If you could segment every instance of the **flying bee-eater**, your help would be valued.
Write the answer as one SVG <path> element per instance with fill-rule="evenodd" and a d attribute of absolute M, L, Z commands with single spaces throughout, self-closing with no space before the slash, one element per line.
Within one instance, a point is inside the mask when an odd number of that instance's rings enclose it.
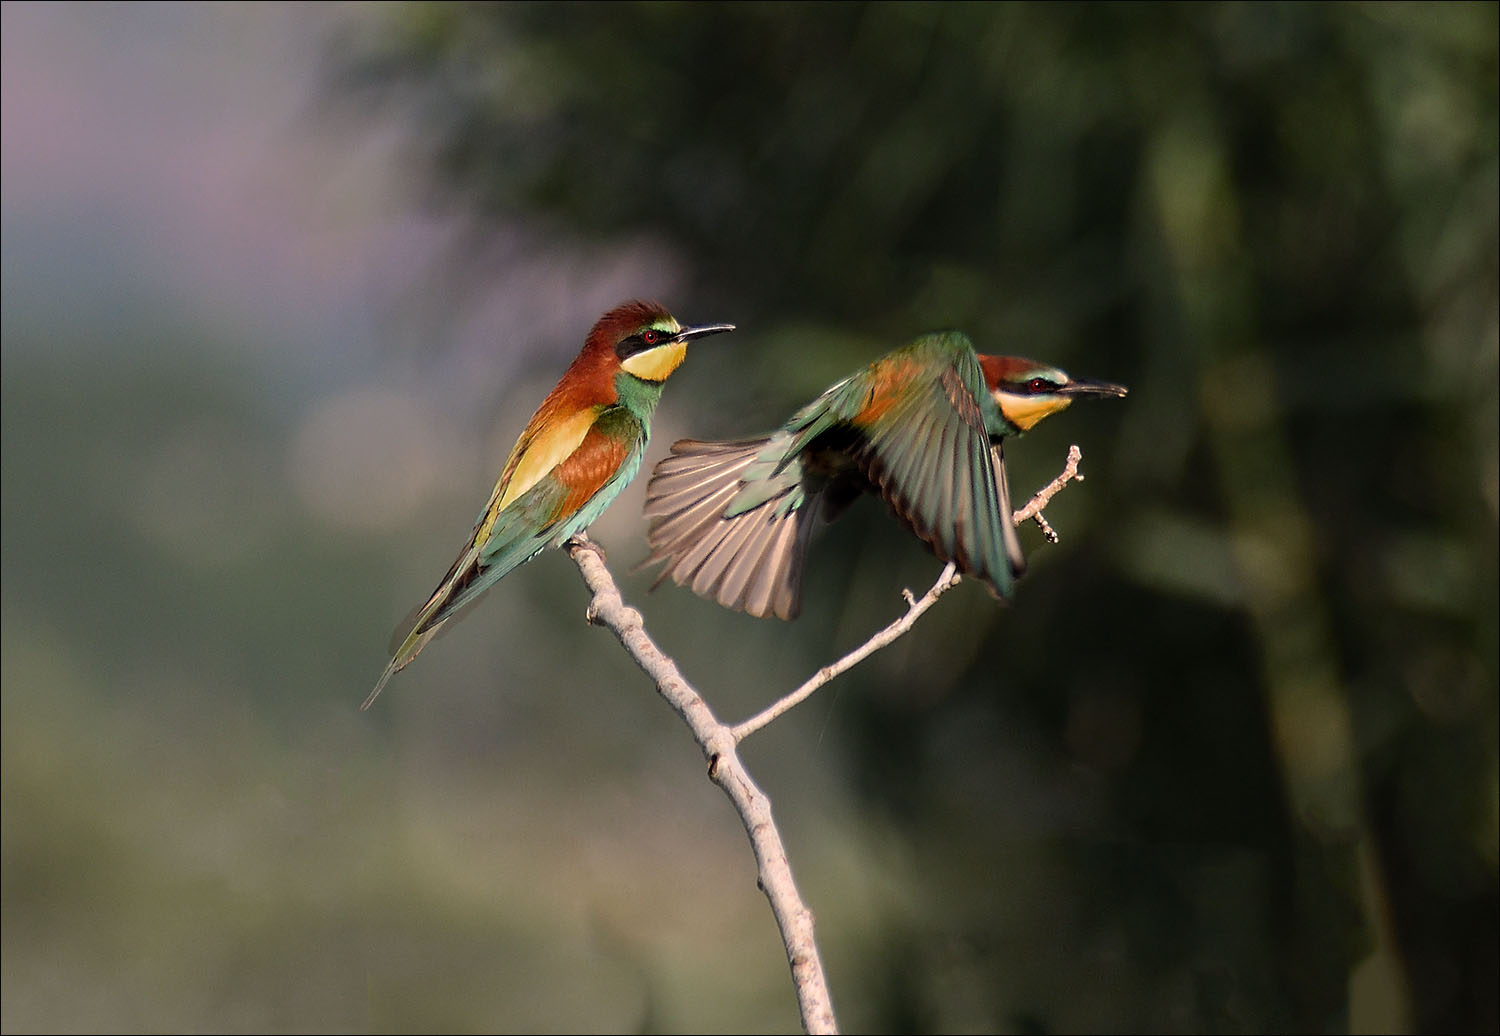
<path fill-rule="evenodd" d="M 629 301 L 608 312 L 595 323 L 582 349 L 524 428 L 464 547 L 434 593 L 417 609 L 414 622 L 361 708 L 367 709 L 394 674 L 410 663 L 449 620 L 502 577 L 549 546 L 559 546 L 592 523 L 637 474 L 649 438 L 651 419 L 666 380 L 682 363 L 690 340 L 735 329 L 731 323 L 684 327 L 658 303 Z"/>
<path fill-rule="evenodd" d="M 832 386 L 768 436 L 725 442 L 680 440 L 654 469 L 645 504 L 652 554 L 644 564 L 665 563 L 656 585 L 669 578 L 724 606 L 760 617 L 794 618 L 799 612 L 803 563 L 816 516 L 832 521 L 865 491 L 882 496 L 900 521 L 942 558 L 1007 598 L 1025 563 L 1015 527 L 1003 452 L 1003 439 L 1022 434 L 1080 396 L 1120 397 L 1128 390 L 1117 384 L 1072 378 L 1061 370 L 1018 357 L 979 355 L 963 333 L 926 334 Z"/>

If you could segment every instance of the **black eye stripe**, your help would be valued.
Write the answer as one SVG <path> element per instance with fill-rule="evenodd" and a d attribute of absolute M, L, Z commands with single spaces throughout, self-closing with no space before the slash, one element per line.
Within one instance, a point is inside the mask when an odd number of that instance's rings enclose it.
<path fill-rule="evenodd" d="M 623 360 L 642 351 L 659 346 L 671 338 L 669 333 L 653 328 L 647 328 L 642 331 L 622 339 L 617 345 L 616 349 L 617 359 Z"/>
<path fill-rule="evenodd" d="M 1022 395 L 1039 395 L 1057 392 L 1062 388 L 1061 384 L 1047 378 L 1038 376 L 1030 378 L 1020 382 L 1011 383 L 1009 391 Z"/>

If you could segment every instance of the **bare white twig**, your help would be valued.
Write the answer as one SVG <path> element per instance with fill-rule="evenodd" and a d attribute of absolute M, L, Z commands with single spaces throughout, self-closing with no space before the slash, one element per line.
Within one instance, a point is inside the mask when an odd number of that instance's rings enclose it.
<path fill-rule="evenodd" d="M 716 718 L 708 705 L 645 631 L 640 612 L 626 605 L 603 559 L 602 550 L 582 533 L 565 545 L 593 595 L 587 613 L 590 622 L 610 629 L 641 668 L 654 681 L 659 693 L 686 723 L 707 759 L 709 776 L 730 799 L 745 826 L 758 865 L 758 884 L 767 896 L 782 936 L 794 980 L 804 1030 L 810 1034 L 830 1034 L 838 1031 L 814 934 L 814 918 L 797 890 L 782 840 L 772 817 L 770 801 L 750 777 L 740 761 L 733 732 Z"/>
<path fill-rule="evenodd" d="M 940 596 L 961 581 L 955 565 L 949 562 L 933 585 L 922 598 L 916 600 L 910 590 L 902 590 L 908 605 L 907 612 L 879 631 L 859 647 L 821 669 L 799 687 L 754 716 L 733 727 L 731 732 L 738 743 L 799 704 L 829 682 L 906 633 L 920 616 L 933 605 Z M 1030 519 L 1037 521 L 1050 543 L 1056 543 L 1059 538 L 1043 515 L 1043 509 L 1069 481 L 1084 479 L 1078 470 L 1082 451 L 1075 445 L 1070 447 L 1067 461 L 1061 474 L 1036 494 L 1023 508 L 1012 515 L 1012 522 L 1018 526 Z"/>
<path fill-rule="evenodd" d="M 1013 517 L 1014 523 L 1019 526 L 1028 519 L 1034 520 L 1042 530 L 1048 541 L 1054 544 L 1058 542 L 1058 536 L 1047 521 L 1043 513 L 1043 509 L 1069 481 L 1083 481 L 1084 477 L 1078 470 L 1081 459 L 1081 451 L 1076 444 L 1070 447 L 1064 470 L 1050 483 L 1035 494 L 1025 507 L 1015 513 Z"/>
<path fill-rule="evenodd" d="M 902 591 L 909 605 L 906 613 L 878 632 L 862 645 L 834 662 L 822 668 L 799 687 L 761 712 L 732 728 L 731 733 L 737 742 L 765 726 L 800 703 L 820 688 L 867 657 L 905 634 L 922 614 L 934 604 L 940 596 L 959 582 L 961 578 L 953 562 L 949 562 L 931 588 L 919 599 L 914 598 L 910 590 Z"/>
<path fill-rule="evenodd" d="M 639 611 L 626 605 L 606 565 L 602 549 L 582 532 L 564 545 L 593 595 L 587 610 L 588 622 L 611 629 L 634 660 L 654 682 L 659 693 L 686 723 L 708 762 L 708 775 L 731 800 L 748 834 L 757 863 L 759 885 L 770 902 L 791 967 L 804 1030 L 812 1035 L 838 1032 L 814 933 L 814 917 L 798 893 L 780 834 L 772 817 L 770 800 L 751 778 L 737 755 L 738 742 L 800 703 L 822 686 L 906 633 L 940 596 L 961 580 L 951 561 L 934 584 L 920 599 L 904 589 L 907 612 L 847 655 L 820 670 L 803 685 L 757 715 L 732 728 L 720 721 L 678 668 L 647 634 Z M 1077 472 L 1082 453 L 1073 445 L 1063 472 L 1011 517 L 1016 526 L 1035 519 L 1052 543 L 1058 539 L 1041 511 L 1068 482 L 1084 478 Z"/>

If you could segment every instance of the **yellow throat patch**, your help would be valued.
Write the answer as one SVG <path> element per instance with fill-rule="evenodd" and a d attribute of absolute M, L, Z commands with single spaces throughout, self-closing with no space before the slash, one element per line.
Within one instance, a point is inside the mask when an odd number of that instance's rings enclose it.
<path fill-rule="evenodd" d="M 996 391 L 995 396 L 996 404 L 1003 414 L 1010 422 L 1023 431 L 1027 431 L 1044 418 L 1069 406 L 1072 401 L 1070 396 L 1025 396 Z"/>
<path fill-rule="evenodd" d="M 677 369 L 684 360 L 687 346 L 686 342 L 668 342 L 660 345 L 637 352 L 623 360 L 620 367 L 628 373 L 643 380 L 661 382 Z"/>

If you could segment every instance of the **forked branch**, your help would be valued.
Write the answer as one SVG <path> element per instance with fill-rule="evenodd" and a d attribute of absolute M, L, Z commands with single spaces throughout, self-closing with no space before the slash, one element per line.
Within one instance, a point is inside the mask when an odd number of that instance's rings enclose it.
<path fill-rule="evenodd" d="M 876 633 L 863 644 L 839 659 L 823 667 L 802 685 L 761 712 L 734 727 L 731 732 L 737 742 L 765 726 L 809 697 L 816 691 L 878 650 L 887 646 L 906 633 L 923 613 L 936 603 L 937 599 L 961 580 L 955 565 L 950 561 L 930 589 L 919 600 L 908 590 L 903 591 L 908 607 L 907 612 Z M 1078 471 L 1082 451 L 1075 445 L 1070 448 L 1063 472 L 1035 495 L 1025 507 L 1013 513 L 1012 520 L 1018 526 L 1029 520 L 1036 521 L 1050 542 L 1056 543 L 1059 537 L 1044 517 L 1043 509 L 1069 481 L 1084 479 Z"/>
<path fill-rule="evenodd" d="M 738 742 L 800 703 L 825 684 L 906 633 L 926 610 L 961 578 L 949 562 L 935 584 L 919 599 L 906 589 L 907 612 L 850 653 L 820 670 L 814 677 L 758 715 L 734 727 L 724 724 L 646 631 L 639 611 L 626 605 L 597 545 L 581 533 L 565 545 L 593 596 L 587 610 L 588 622 L 609 628 L 689 728 L 708 762 L 708 775 L 731 800 L 747 832 L 757 862 L 758 882 L 770 902 L 790 962 L 804 1030 L 809 1033 L 837 1033 L 837 1026 L 814 934 L 814 919 L 796 887 L 783 843 L 774 821 L 769 800 L 747 773 L 737 753 Z M 1069 481 L 1083 479 L 1077 472 L 1082 453 L 1073 445 L 1063 472 L 1012 516 L 1016 525 L 1034 519 L 1053 543 L 1057 538 L 1041 511 Z"/>

